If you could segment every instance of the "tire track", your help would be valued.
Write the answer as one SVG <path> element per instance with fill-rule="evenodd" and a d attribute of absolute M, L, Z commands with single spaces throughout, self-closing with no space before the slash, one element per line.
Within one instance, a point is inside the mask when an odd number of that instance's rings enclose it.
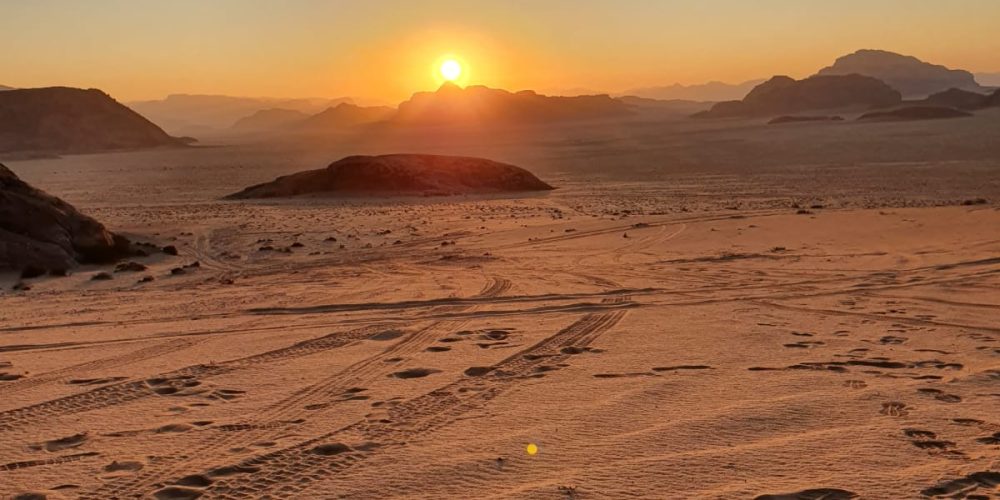
<path fill-rule="evenodd" d="M 379 326 L 370 326 L 344 332 L 340 332 L 300 342 L 287 347 L 211 365 L 194 365 L 150 377 L 144 380 L 122 382 L 20 408 L 0 412 L 0 431 L 8 431 L 20 427 L 34 424 L 43 419 L 80 413 L 119 405 L 140 399 L 169 393 L 171 388 L 182 391 L 192 379 L 199 380 L 220 375 L 258 364 L 305 356 L 331 349 L 339 348 L 370 337 L 381 330 Z M 156 385 L 149 382 L 156 381 Z"/>
<path fill-rule="evenodd" d="M 70 379 L 79 378 L 81 373 L 120 367 L 187 349 L 204 342 L 204 339 L 183 339 L 169 341 L 145 347 L 120 355 L 113 356 L 66 367 L 4 384 L 3 389 L 5 393 L 22 391 L 51 382 L 64 382 Z"/>
<path fill-rule="evenodd" d="M 268 494 L 295 497 L 312 482 L 324 479 L 364 459 L 378 449 L 404 446 L 408 442 L 456 421 L 469 411 L 480 408 L 503 393 L 517 387 L 518 383 L 538 375 L 536 368 L 545 363 L 559 363 L 565 361 L 600 335 L 614 327 L 625 315 L 625 311 L 589 314 L 551 336 L 501 361 L 492 367 L 490 375 L 482 377 L 466 376 L 445 386 L 391 408 L 388 419 L 364 420 L 284 449 L 251 458 L 235 465 L 205 470 L 201 476 L 210 484 L 204 491 L 194 491 L 217 498 L 253 498 Z M 352 448 L 342 442 L 363 443 Z M 235 471 L 242 472 L 233 476 L 221 472 Z M 97 495 L 81 498 L 102 498 Z"/>
<path fill-rule="evenodd" d="M 5 471 L 9 471 L 33 467 L 59 464 L 81 460 L 86 458 L 101 455 L 97 452 L 83 452 L 46 459 L 15 462 L 0 465 L 0 472 Z"/>
<path fill-rule="evenodd" d="M 287 433 L 287 425 L 269 425 L 300 421 L 303 417 L 331 406 L 349 390 L 366 384 L 375 379 L 385 376 L 392 365 L 387 360 L 409 356 L 421 351 L 429 344 L 444 334 L 459 330 L 467 324 L 469 320 L 453 321 L 435 322 L 403 338 L 381 352 L 357 362 L 321 380 L 296 391 L 287 397 L 265 408 L 255 415 L 256 423 L 235 424 L 228 426 L 228 430 L 237 431 L 221 437 L 214 433 L 205 436 L 200 445 L 185 451 L 185 456 L 168 463 L 161 461 L 159 469 L 150 469 L 132 477 L 125 477 L 107 484 L 96 492 L 94 498 L 107 498 L 147 489 L 173 475 L 181 474 L 183 469 L 211 466 L 208 462 L 218 451 L 259 441 L 272 439 L 281 434 Z M 504 278 L 491 278 L 474 298 L 495 298 L 508 291 L 513 284 Z M 477 305 L 473 304 L 436 307 L 455 312 L 473 309 Z M 198 464 L 197 457 L 208 457 L 203 463 Z"/>

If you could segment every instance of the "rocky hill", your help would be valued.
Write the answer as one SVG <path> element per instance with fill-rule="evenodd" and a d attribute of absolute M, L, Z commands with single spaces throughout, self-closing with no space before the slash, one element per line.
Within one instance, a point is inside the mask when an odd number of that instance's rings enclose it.
<path fill-rule="evenodd" d="M 374 195 L 385 196 L 408 195 L 443 195 L 538 191 L 554 189 L 523 168 L 479 158 L 409 154 L 378 156 L 352 156 L 344 158 L 323 169 L 302 172 L 278 178 L 271 182 L 253 186 L 227 197 L 233 199 L 270 198 L 309 195 Z"/>
<path fill-rule="evenodd" d="M 113 261 L 130 254 L 130 242 L 125 238 L 110 232 L 99 222 L 81 213 L 65 202 L 25 183 L 6 167 L 0 164 L 0 269 L 13 270 L 34 269 L 38 272 L 68 270 L 80 263 L 97 263 Z"/>
<path fill-rule="evenodd" d="M 983 93 L 986 89 L 980 86 L 972 73 L 962 70 L 950 69 L 944 66 L 928 63 L 914 57 L 881 50 L 860 50 L 854 53 L 838 58 L 833 65 L 820 70 L 817 75 L 842 75 L 857 74 L 869 76 L 881 80 L 902 93 L 906 98 L 921 98 L 953 88 Z"/>
<path fill-rule="evenodd" d="M 877 79 L 859 75 L 845 75 L 841 76 L 816 76 L 798 81 L 786 76 L 776 76 L 755 88 L 741 101 L 720 102 L 707 111 L 693 115 L 699 118 L 760 117 L 792 114 L 806 111 L 849 108 L 870 108 L 896 105 L 902 101 L 900 93 Z"/>
<path fill-rule="evenodd" d="M 114 150 L 139 149 L 183 145 L 183 141 L 170 136 L 156 125 L 99 90 L 54 87 L 48 88 L 7 90 L 0 93 L 0 152 L 39 151 L 57 153 L 84 153 Z"/>

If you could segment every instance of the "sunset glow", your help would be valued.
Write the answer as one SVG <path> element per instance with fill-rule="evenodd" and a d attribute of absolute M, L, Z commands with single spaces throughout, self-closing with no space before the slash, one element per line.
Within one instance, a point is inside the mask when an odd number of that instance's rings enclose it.
<path fill-rule="evenodd" d="M 811 75 L 838 56 L 864 48 L 882 48 L 974 72 L 999 72 L 1000 37 L 991 36 L 1000 12 L 1000 1 L 964 0 L 961 8 L 943 9 L 931 2 L 898 0 L 803 3 L 790 0 L 769 0 L 762 5 L 732 0 L 649 2 L 630 0 L 619 3 L 552 1 L 532 5 L 531 16 L 502 2 L 429 1 L 412 10 L 407 2 L 332 2 L 296 0 L 285 6 L 259 0 L 221 0 L 207 4 L 190 0 L 160 3 L 97 1 L 91 2 L 6 2 L 0 24 L 13 49 L 4 52 L 4 85 L 19 87 L 54 85 L 101 88 L 122 100 L 161 98 L 170 93 L 289 97 L 305 96 L 354 97 L 391 105 L 445 81 L 438 58 L 455 51 L 462 70 L 456 83 L 552 93 L 579 91 L 622 93 L 640 87 L 720 81 L 732 84 L 782 73 L 797 78 Z M 242 57 L 253 46 L 255 58 Z M 272 34 L 269 42 L 260 38 L 263 32 Z M 63 57 L 71 46 L 76 57 Z"/>

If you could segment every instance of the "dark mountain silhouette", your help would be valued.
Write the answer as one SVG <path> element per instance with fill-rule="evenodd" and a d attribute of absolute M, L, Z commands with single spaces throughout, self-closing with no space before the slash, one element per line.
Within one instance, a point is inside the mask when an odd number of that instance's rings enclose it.
<path fill-rule="evenodd" d="M 345 102 L 352 102 L 347 98 L 332 99 L 316 98 L 286 99 L 270 98 L 237 97 L 217 95 L 198 95 L 174 94 L 161 100 L 139 101 L 128 103 L 133 109 L 162 126 L 166 130 L 175 135 L 196 135 L 200 133 L 229 129 L 237 121 L 261 110 L 272 109 L 281 109 L 297 111 L 307 114 L 313 114 L 329 107 Z"/>
<path fill-rule="evenodd" d="M 352 104 L 343 103 L 329 108 L 319 113 L 294 124 L 294 129 L 302 131 L 323 131 L 377 122 L 385 120 L 392 116 L 395 111 L 393 108 L 383 106 L 367 107 L 356 106 Z"/>
<path fill-rule="evenodd" d="M 113 261 L 130 254 L 130 242 L 125 238 L 110 232 L 99 222 L 81 213 L 65 202 L 25 183 L 6 167 L 0 163 L 0 269 L 19 270 L 34 268 L 40 272 L 47 271 L 67 270 L 81 263 L 97 263 Z"/>
<path fill-rule="evenodd" d="M 344 158 L 323 169 L 302 172 L 278 178 L 274 181 L 250 187 L 226 198 L 237 199 L 288 197 L 312 194 L 345 195 L 442 195 L 534 191 L 554 189 L 523 168 L 479 158 L 409 154 L 378 156 L 352 156 Z"/>
<path fill-rule="evenodd" d="M 715 81 L 703 84 L 689 85 L 675 84 L 667 86 L 640 88 L 629 90 L 624 94 L 639 97 L 661 100 L 678 100 L 712 102 L 738 100 L 743 99 L 752 89 L 766 80 L 758 79 L 735 84 L 731 84 Z"/>
<path fill-rule="evenodd" d="M 883 122 L 888 121 L 910 121 L 959 118 L 973 116 L 971 113 L 947 107 L 927 106 L 907 106 L 886 111 L 880 111 L 867 113 L 859 117 L 857 121 Z"/>
<path fill-rule="evenodd" d="M 79 153 L 126 149 L 135 149 L 183 145 L 182 141 L 170 136 L 154 124 L 99 90 L 93 89 L 88 90 L 60 87 L 11 90 L 0 92 L 0 152 L 29 151 L 41 151 L 57 153 Z"/>
<path fill-rule="evenodd" d="M 607 95 L 565 97 L 544 96 L 529 90 L 512 93 L 505 90 L 493 89 L 482 86 L 471 86 L 464 89 L 454 84 L 446 83 L 434 92 L 422 92 L 414 94 L 410 100 L 401 103 L 391 122 L 398 124 L 440 125 L 484 125 L 541 123 L 563 121 L 613 118 L 631 115 L 628 105 Z"/>
<path fill-rule="evenodd" d="M 908 98 L 920 98 L 952 88 L 980 92 L 987 90 L 977 83 L 973 74 L 967 71 L 950 69 L 940 65 L 931 64 L 913 57 L 880 50 L 860 50 L 854 53 L 838 58 L 832 66 L 821 69 L 817 75 L 838 75 L 859 74 L 873 77 L 885 82 Z"/>
<path fill-rule="evenodd" d="M 900 93 L 878 80 L 870 77 L 858 75 L 845 75 L 841 76 L 816 76 L 797 81 L 786 76 L 776 76 L 755 88 L 741 101 L 733 101 L 718 103 L 709 110 L 695 115 L 700 118 L 757 117 L 771 116 L 797 113 L 802 111 L 859 107 L 868 108 L 897 105 L 901 100 Z"/>
<path fill-rule="evenodd" d="M 230 127 L 233 131 L 242 132 L 252 132 L 267 131 L 286 127 L 294 123 L 300 122 L 310 117 L 310 115 L 301 111 L 277 108 L 258 110 L 250 115 L 238 120 Z"/>

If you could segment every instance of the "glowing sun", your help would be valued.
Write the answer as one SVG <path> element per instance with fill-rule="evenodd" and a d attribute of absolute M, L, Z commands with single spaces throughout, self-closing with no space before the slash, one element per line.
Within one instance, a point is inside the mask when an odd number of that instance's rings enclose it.
<path fill-rule="evenodd" d="M 447 81 L 455 81 L 462 75 L 462 67 L 460 63 L 453 59 L 447 59 L 441 63 L 439 70 L 442 77 Z"/>

